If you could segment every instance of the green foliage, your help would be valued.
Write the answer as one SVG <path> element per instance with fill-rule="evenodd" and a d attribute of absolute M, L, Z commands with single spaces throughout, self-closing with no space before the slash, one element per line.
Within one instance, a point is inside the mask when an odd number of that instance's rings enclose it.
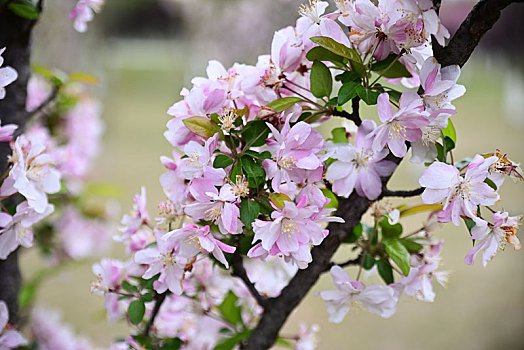
<path fill-rule="evenodd" d="M 291 199 L 286 195 L 282 193 L 270 193 L 269 198 L 270 196 L 271 203 L 277 207 L 277 208 L 282 209 L 284 208 L 284 202 L 286 201 L 290 201 L 291 203 Z"/>
<path fill-rule="evenodd" d="M 214 350 L 230 350 L 234 349 L 237 344 L 249 338 L 252 332 L 252 330 L 245 330 L 239 333 L 238 333 L 231 337 L 224 340 L 215 346 Z"/>
<path fill-rule="evenodd" d="M 298 102 L 302 101 L 302 99 L 298 97 L 284 97 L 271 102 L 266 106 L 270 108 L 271 108 L 277 112 L 279 112 L 283 111 L 288 108 L 292 107 L 294 105 Z"/>
<path fill-rule="evenodd" d="M 344 240 L 343 242 L 346 243 L 354 243 L 362 236 L 363 230 L 363 224 L 359 223 L 358 226 L 357 224 L 351 233 L 352 234 L 347 235 Z"/>
<path fill-rule="evenodd" d="M 241 311 L 241 307 L 237 305 L 238 298 L 233 292 L 229 291 L 221 304 L 220 303 L 219 310 L 221 315 L 224 320 L 235 326 L 242 325 Z"/>
<path fill-rule="evenodd" d="M 377 269 L 379 274 L 383 280 L 386 284 L 390 284 L 394 282 L 393 273 L 392 267 L 387 258 L 383 258 L 381 259 L 376 261 Z"/>
<path fill-rule="evenodd" d="M 330 190 L 326 188 L 321 189 L 321 190 L 325 197 L 329 198 L 330 200 L 330 201 L 326 206 L 325 208 L 332 208 L 337 209 L 339 204 L 338 200 L 335 194 Z"/>
<path fill-rule="evenodd" d="M 310 76 L 310 83 L 311 91 L 314 96 L 318 98 L 327 97 L 331 94 L 332 88 L 333 83 L 331 73 L 328 67 L 323 63 L 321 61 L 315 60 L 312 66 Z"/>
<path fill-rule="evenodd" d="M 265 171 L 262 166 L 258 163 L 252 158 L 250 156 L 244 155 L 241 159 L 242 168 L 246 176 L 248 183 L 249 188 L 256 188 L 265 182 L 266 175 Z M 260 160 L 257 161 L 260 162 Z"/>
<path fill-rule="evenodd" d="M 255 200 L 249 199 L 243 199 L 240 204 L 240 218 L 243 223 L 250 229 L 252 229 L 252 224 L 255 219 L 259 216 L 260 210 L 260 205 Z"/>
<path fill-rule="evenodd" d="M 122 287 L 126 292 L 133 293 L 139 293 L 139 290 L 137 286 L 133 285 L 127 281 L 125 279 L 122 283 Z"/>
<path fill-rule="evenodd" d="M 408 238 L 400 238 L 399 240 L 406 248 L 410 253 L 416 253 L 420 252 L 423 248 L 423 245 L 420 244 Z"/>
<path fill-rule="evenodd" d="M 340 128 L 335 128 L 331 130 L 332 135 L 332 139 L 334 143 L 349 143 L 348 139 L 347 138 L 346 129 L 343 127 L 338 127 Z"/>
<path fill-rule="evenodd" d="M 351 82 L 344 83 L 339 90 L 338 96 L 338 100 L 337 101 L 339 106 L 343 105 L 352 99 L 357 96 L 357 89 L 360 85 L 359 82 L 353 81 L 349 81 Z"/>
<path fill-rule="evenodd" d="M 264 121 L 259 120 L 255 120 L 247 123 L 241 132 L 243 139 L 246 144 L 246 149 L 250 147 L 256 147 L 264 145 L 266 141 L 265 141 L 269 134 L 270 130 Z"/>
<path fill-rule="evenodd" d="M 403 229 L 401 224 L 397 223 L 393 225 L 390 224 L 387 218 L 383 218 L 379 223 L 379 225 L 381 228 L 382 237 L 385 239 L 390 239 L 399 237 L 402 233 Z"/>
<path fill-rule="evenodd" d="M 128 315 L 130 322 L 134 325 L 138 325 L 142 320 L 144 316 L 145 312 L 145 303 L 140 300 L 134 300 L 129 304 L 128 311 Z"/>
<path fill-rule="evenodd" d="M 409 261 L 410 259 L 410 255 L 406 247 L 398 240 L 394 239 L 384 241 L 384 246 L 385 244 L 386 251 L 389 256 L 401 270 L 403 274 L 407 276 L 410 270 L 410 265 Z"/>
<path fill-rule="evenodd" d="M 456 131 L 452 122 L 451 119 L 448 119 L 448 123 L 447 127 L 442 130 L 442 134 L 447 137 L 448 137 L 452 140 L 455 145 L 456 141 Z"/>
<path fill-rule="evenodd" d="M 218 154 L 220 155 L 217 155 L 213 163 L 213 167 L 216 168 L 225 168 L 234 163 L 233 159 L 232 159 L 226 155 L 222 154 Z"/>
<path fill-rule="evenodd" d="M 20 17 L 32 20 L 36 20 L 39 16 L 39 12 L 34 3 L 30 0 L 15 0 L 8 2 L 8 8 L 15 14 Z"/>
<path fill-rule="evenodd" d="M 206 138 L 212 137 L 217 133 L 221 131 L 221 130 L 217 123 L 208 118 L 200 116 L 195 116 L 183 120 L 184 125 L 192 132 L 197 135 Z"/>
<path fill-rule="evenodd" d="M 370 270 L 375 264 L 375 260 L 373 256 L 369 254 L 366 254 L 363 259 L 364 259 L 363 264 L 363 268 L 367 270 Z"/>
<path fill-rule="evenodd" d="M 496 191 L 497 190 L 497 186 L 491 179 L 487 178 L 483 181 L 494 190 Z"/>
<path fill-rule="evenodd" d="M 306 57 L 309 61 L 313 61 L 317 60 L 321 61 L 340 62 L 344 62 L 344 58 L 323 47 L 319 46 L 315 47 L 314 47 L 306 53 Z"/>
<path fill-rule="evenodd" d="M 336 76 L 335 75 L 335 80 L 338 81 L 342 82 L 344 84 L 350 82 L 356 82 L 360 83 L 361 79 L 361 78 L 358 74 L 353 71 L 346 71 Z"/>
<path fill-rule="evenodd" d="M 412 76 L 402 63 L 399 62 L 396 54 L 391 54 L 385 59 L 379 62 L 374 63 L 371 68 L 371 69 L 384 77 L 389 78 L 395 78 L 410 77 Z"/>
<path fill-rule="evenodd" d="M 376 105 L 378 97 L 381 94 L 377 91 L 375 91 L 364 87 L 360 85 L 356 86 L 356 91 L 359 97 L 368 105 Z"/>

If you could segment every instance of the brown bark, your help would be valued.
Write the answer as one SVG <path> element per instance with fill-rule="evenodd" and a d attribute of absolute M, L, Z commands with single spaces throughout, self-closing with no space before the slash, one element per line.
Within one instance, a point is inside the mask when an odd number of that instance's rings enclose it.
<path fill-rule="evenodd" d="M 17 124 L 20 128 L 16 131 L 17 135 L 21 133 L 29 116 L 25 109 L 27 90 L 27 84 L 30 74 L 30 46 L 32 28 L 37 21 L 21 18 L 14 14 L 4 5 L 0 5 L 0 48 L 6 47 L 4 54 L 4 66 L 12 66 L 18 73 L 18 79 L 6 87 L 6 98 L 0 101 L 0 118 L 2 125 L 9 124 Z M 18 323 L 18 296 L 22 280 L 18 263 L 18 251 L 14 251 L 6 260 L 0 260 L 0 300 L 5 301 L 9 309 L 10 323 Z M 0 173 L 4 172 L 8 165 L 8 156 L 11 152 L 9 143 L 0 143 Z"/>

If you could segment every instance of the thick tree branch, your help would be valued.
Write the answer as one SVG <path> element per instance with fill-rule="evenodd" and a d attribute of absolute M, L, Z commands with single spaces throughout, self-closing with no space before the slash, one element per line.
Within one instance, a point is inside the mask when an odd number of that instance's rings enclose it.
<path fill-rule="evenodd" d="M 463 22 L 446 47 L 442 47 L 433 39 L 433 49 L 434 55 L 438 62 L 443 66 L 456 65 L 463 66 L 469 58 L 475 48 L 478 44 L 481 38 L 496 22 L 499 18 L 502 10 L 513 2 L 523 2 L 524 0 L 480 0 L 474 7 Z"/>
<path fill-rule="evenodd" d="M 13 67 L 18 72 L 18 79 L 6 87 L 6 98 L 0 101 L 0 116 L 2 125 L 9 124 L 15 124 L 19 125 L 16 135 L 22 134 L 28 115 L 25 108 L 27 91 L 27 83 L 31 72 L 30 67 L 30 42 L 32 29 L 36 21 L 22 18 L 14 14 L 6 7 L 0 7 L 0 47 L 7 47 L 3 54 L 5 65 Z M 10 316 L 10 323 L 17 323 L 19 319 L 18 310 L 18 295 L 21 284 L 21 276 L 18 264 L 18 250 L 9 255 L 6 260 L 0 260 L 0 300 L 5 301 L 8 307 Z M 4 172 L 8 165 L 7 157 L 12 153 L 8 142 L 0 143 L 0 173 Z"/>

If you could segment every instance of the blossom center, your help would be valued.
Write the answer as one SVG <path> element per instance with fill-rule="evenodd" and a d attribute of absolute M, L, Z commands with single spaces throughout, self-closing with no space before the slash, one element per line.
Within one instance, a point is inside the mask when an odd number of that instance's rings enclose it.
<path fill-rule="evenodd" d="M 285 220 L 287 221 L 283 223 L 282 228 L 281 234 L 283 235 L 287 235 L 290 239 L 293 234 L 301 232 L 300 231 L 300 230 L 294 222 L 290 220 Z"/>
<path fill-rule="evenodd" d="M 285 157 L 281 159 L 278 163 L 280 167 L 289 170 L 296 165 L 296 161 L 293 156 L 288 156 L 290 157 Z"/>
<path fill-rule="evenodd" d="M 216 205 L 211 208 L 205 211 L 204 212 L 205 217 L 209 220 L 211 221 L 215 221 L 219 218 L 222 213 L 222 206 L 220 205 Z"/>
<path fill-rule="evenodd" d="M 406 127 L 396 120 L 395 120 L 391 122 L 390 123 L 390 131 L 388 137 L 390 139 L 402 139 L 406 138 Z"/>
<path fill-rule="evenodd" d="M 313 21 L 318 24 L 320 24 L 320 16 L 318 12 L 318 1 L 316 0 L 309 0 L 309 4 L 301 4 L 298 11 L 299 15 L 306 17 L 308 17 Z"/>

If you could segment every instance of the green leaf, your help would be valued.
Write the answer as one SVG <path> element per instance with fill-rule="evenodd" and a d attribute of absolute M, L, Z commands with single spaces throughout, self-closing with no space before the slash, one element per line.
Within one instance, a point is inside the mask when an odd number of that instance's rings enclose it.
<path fill-rule="evenodd" d="M 237 344 L 249 338 L 253 330 L 246 330 L 244 331 L 236 334 L 230 338 L 228 338 L 224 340 L 217 344 L 214 348 L 214 350 L 230 350 L 234 349 Z"/>
<path fill-rule="evenodd" d="M 242 168 L 246 175 L 249 187 L 255 188 L 264 183 L 266 176 L 265 170 L 250 157 L 246 155 L 241 157 Z"/>
<path fill-rule="evenodd" d="M 361 78 L 362 78 L 366 76 L 366 67 L 360 63 L 353 61 L 349 61 L 350 65 L 353 72 Z"/>
<path fill-rule="evenodd" d="M 487 178 L 483 181 L 494 190 L 497 191 L 497 186 L 491 179 Z"/>
<path fill-rule="evenodd" d="M 353 71 L 346 71 L 341 74 L 335 76 L 335 80 L 343 83 L 354 82 L 360 82 L 361 80 L 360 76 Z"/>
<path fill-rule="evenodd" d="M 16 0 L 9 3 L 8 8 L 15 14 L 20 17 L 33 20 L 37 19 L 39 16 L 39 12 L 37 8 L 31 0 Z"/>
<path fill-rule="evenodd" d="M 375 261 L 374 257 L 369 254 L 366 254 L 364 258 L 363 267 L 364 269 L 369 270 L 374 266 L 375 262 Z"/>
<path fill-rule="evenodd" d="M 455 167 L 460 170 L 461 169 L 465 167 L 471 163 L 472 159 L 473 158 L 468 157 L 454 163 Z"/>
<path fill-rule="evenodd" d="M 368 105 L 375 105 L 377 104 L 377 100 L 380 93 L 364 87 L 360 85 L 359 84 L 356 88 L 357 93 L 360 98 Z"/>
<path fill-rule="evenodd" d="M 24 309 L 32 304 L 36 295 L 36 285 L 32 283 L 30 283 L 23 286 L 18 297 L 19 307 L 22 309 Z"/>
<path fill-rule="evenodd" d="M 140 296 L 140 300 L 145 303 L 154 301 L 154 298 L 150 291 L 149 292 L 145 294 Z"/>
<path fill-rule="evenodd" d="M 402 233 L 403 228 L 401 224 L 397 223 L 393 225 L 390 224 L 387 218 L 383 218 L 379 223 L 379 227 L 380 226 L 382 230 L 381 230 L 383 238 L 388 239 L 395 238 L 399 237 Z"/>
<path fill-rule="evenodd" d="M 321 189 L 321 190 L 325 197 L 330 199 L 330 202 L 324 207 L 327 208 L 332 208 L 337 209 L 339 204 L 338 200 L 335 194 L 330 190 L 326 188 Z"/>
<path fill-rule="evenodd" d="M 321 61 L 340 62 L 344 62 L 344 58 L 343 57 L 336 54 L 325 48 L 320 46 L 316 46 L 311 49 L 306 55 L 306 57 L 309 61 L 313 61 L 317 60 Z"/>
<path fill-rule="evenodd" d="M 241 133 L 246 144 L 247 148 L 251 147 L 256 147 L 264 145 L 267 142 L 265 141 L 269 134 L 270 130 L 264 121 L 259 120 L 255 120 L 247 123 L 243 129 Z"/>
<path fill-rule="evenodd" d="M 401 270 L 404 275 L 407 276 L 410 270 L 410 265 L 409 261 L 410 259 L 410 255 L 406 247 L 398 240 L 388 240 L 384 241 L 386 251 L 389 256 Z"/>
<path fill-rule="evenodd" d="M 160 349 L 161 350 L 178 350 L 182 346 L 183 342 L 180 338 L 172 338 L 168 339 L 165 339 Z"/>
<path fill-rule="evenodd" d="M 448 126 L 442 130 L 442 134 L 445 136 L 449 137 L 453 142 L 455 145 L 456 143 L 456 131 L 452 122 L 451 119 L 448 119 Z"/>
<path fill-rule="evenodd" d="M 476 223 L 471 219 L 463 219 L 470 234 L 471 236 L 471 232 L 472 228 L 476 226 Z"/>
<path fill-rule="evenodd" d="M 213 167 L 216 168 L 225 168 L 232 164 L 233 164 L 234 160 L 229 157 L 223 154 L 219 154 L 221 155 L 217 155 L 213 163 Z"/>
<path fill-rule="evenodd" d="M 346 129 L 343 127 L 339 127 L 331 130 L 332 135 L 332 139 L 334 143 L 349 143 L 348 139 L 347 138 Z"/>
<path fill-rule="evenodd" d="M 298 97 L 284 97 L 271 102 L 266 106 L 273 109 L 277 112 L 279 112 L 283 111 L 288 108 L 292 107 L 294 105 L 298 102 L 302 101 L 302 99 Z"/>
<path fill-rule="evenodd" d="M 338 96 L 338 100 L 337 101 L 339 106 L 343 105 L 352 99 L 357 96 L 357 87 L 361 85 L 357 82 L 352 81 L 354 82 L 348 82 L 343 84 L 339 90 Z"/>
<path fill-rule="evenodd" d="M 236 182 L 236 177 L 242 175 L 242 165 L 240 161 L 237 161 L 231 170 L 230 179 L 231 181 Z"/>
<path fill-rule="evenodd" d="M 235 326 L 242 323 L 241 312 L 241 307 L 237 305 L 238 297 L 232 292 L 230 290 L 219 307 L 220 313 L 222 315 L 223 319 Z"/>
<path fill-rule="evenodd" d="M 392 267 L 387 259 L 384 258 L 376 261 L 377 269 L 379 274 L 386 284 L 390 284 L 394 282 L 393 273 Z"/>
<path fill-rule="evenodd" d="M 441 204 L 421 204 L 423 205 L 418 205 L 406 208 L 401 209 L 400 212 L 400 217 L 419 213 L 429 211 L 434 211 L 443 209 Z"/>
<path fill-rule="evenodd" d="M 220 127 L 214 122 L 210 119 L 205 117 L 198 116 L 194 116 L 183 120 L 184 125 L 193 133 L 202 137 L 207 138 L 214 136 L 217 133 L 221 131 Z"/>
<path fill-rule="evenodd" d="M 327 97 L 331 94 L 332 88 L 333 83 L 331 73 L 328 67 L 323 63 L 321 61 L 315 60 L 312 66 L 310 76 L 310 81 L 311 91 L 314 96 L 318 98 Z"/>
<path fill-rule="evenodd" d="M 282 209 L 284 208 L 284 202 L 287 201 L 291 202 L 291 199 L 286 195 L 282 193 L 270 193 L 269 198 L 270 196 L 270 200 L 277 208 Z"/>
<path fill-rule="evenodd" d="M 445 153 L 447 153 L 455 148 L 455 144 L 453 140 L 449 137 L 447 136 L 445 136 L 443 137 Z"/>
<path fill-rule="evenodd" d="M 329 37 L 321 36 L 317 36 L 309 38 L 315 43 L 337 55 L 358 63 L 361 64 L 362 62 L 361 58 L 357 51 L 342 44 Z"/>
<path fill-rule="evenodd" d="M 132 324 L 137 325 L 141 322 L 144 316 L 145 312 L 145 305 L 142 301 L 138 300 L 133 300 L 129 305 L 128 309 L 128 313 L 129 319 Z"/>
<path fill-rule="evenodd" d="M 395 102 L 399 103 L 400 99 L 402 93 L 398 91 L 395 91 L 391 90 L 387 92 L 390 98 L 394 100 Z"/>
<path fill-rule="evenodd" d="M 405 238 L 400 238 L 399 240 L 406 248 L 410 253 L 416 253 L 420 252 L 423 248 L 424 247 L 420 244 L 409 239 Z"/>
<path fill-rule="evenodd" d="M 441 163 L 442 162 L 446 163 L 446 153 L 444 152 L 444 148 L 440 143 L 436 142 L 435 145 L 437 149 L 437 161 L 438 159 Z"/>
<path fill-rule="evenodd" d="M 346 243 L 353 243 L 357 241 L 362 235 L 363 230 L 363 226 L 360 222 L 358 225 L 356 225 L 351 234 L 347 235 L 343 242 Z"/>
<path fill-rule="evenodd" d="M 122 283 L 122 288 L 126 291 L 130 293 L 138 293 L 139 291 L 138 287 L 129 283 L 129 282 L 124 280 Z"/>
<path fill-rule="evenodd" d="M 255 200 L 249 199 L 243 199 L 240 204 L 240 219 L 248 228 L 252 229 L 252 224 L 256 218 L 258 218 L 260 212 L 260 208 L 259 204 Z"/>
<path fill-rule="evenodd" d="M 398 55 L 394 54 L 390 54 L 385 60 L 373 64 L 371 69 L 384 77 L 389 78 L 393 78 L 412 77 L 411 73 L 406 69 L 404 65 L 397 60 Z"/>

